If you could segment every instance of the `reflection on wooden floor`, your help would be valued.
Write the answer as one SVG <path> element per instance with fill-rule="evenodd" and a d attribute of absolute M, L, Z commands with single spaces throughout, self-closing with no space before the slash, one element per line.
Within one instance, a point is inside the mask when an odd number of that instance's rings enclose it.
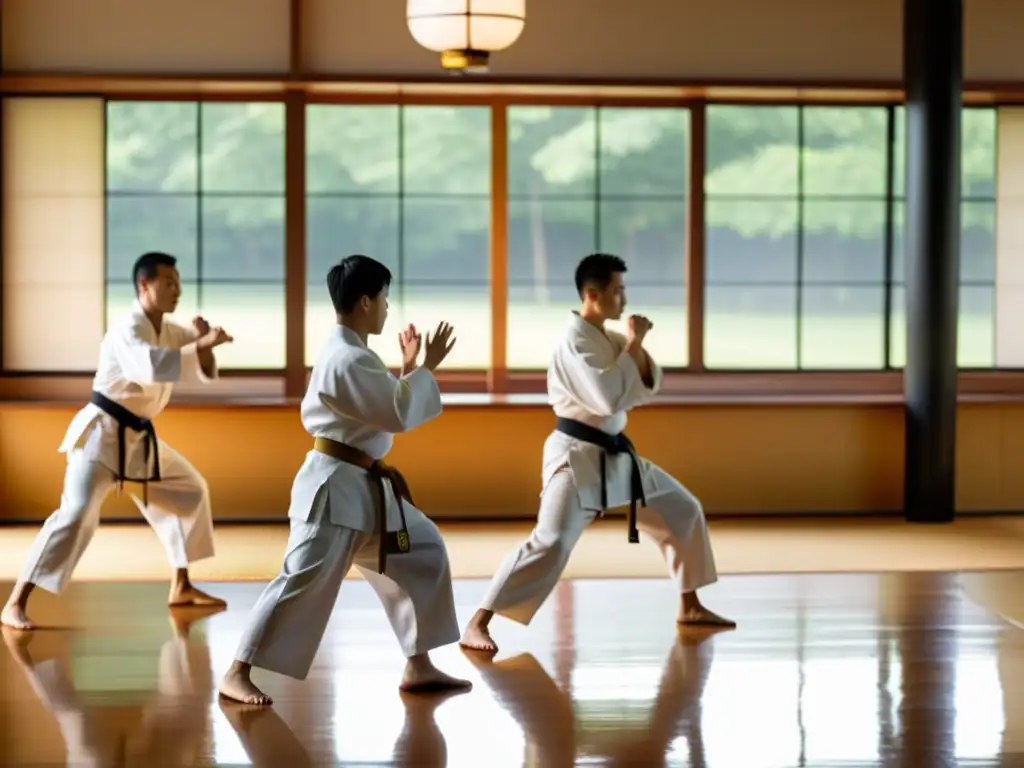
<path fill-rule="evenodd" d="M 472 692 L 444 699 L 398 694 L 397 685 L 403 661 L 374 595 L 362 580 L 346 584 L 311 676 L 303 683 L 273 676 L 256 676 L 276 699 L 274 710 L 254 711 L 220 705 L 214 684 L 229 663 L 246 617 L 262 586 L 254 583 L 209 585 L 230 600 L 230 610 L 212 615 L 178 612 L 172 617 L 161 603 L 167 588 L 158 583 L 75 583 L 62 599 L 38 593 L 35 619 L 50 628 L 25 637 L 5 632 L 7 649 L 0 649 L 0 764 L 185 765 L 252 765 L 287 768 L 316 765 L 464 766 L 478 768 L 583 764 L 755 768 L 760 766 L 889 765 L 913 766 L 1024 764 L 1024 572 L 994 574 L 786 575 L 728 577 L 706 593 L 708 605 L 740 620 L 736 632 L 676 631 L 672 620 L 676 605 L 667 580 L 564 580 L 529 629 L 496 619 L 493 627 L 503 651 L 492 664 L 469 658 L 452 646 L 435 655 L 440 666 L 475 680 Z M 461 621 L 469 616 L 487 585 L 484 581 L 459 581 L 455 587 Z"/>

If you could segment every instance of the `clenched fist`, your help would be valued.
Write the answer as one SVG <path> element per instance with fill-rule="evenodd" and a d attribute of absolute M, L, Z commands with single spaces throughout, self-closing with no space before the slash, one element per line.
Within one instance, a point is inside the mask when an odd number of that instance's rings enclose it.
<path fill-rule="evenodd" d="M 628 338 L 642 341 L 648 332 L 653 328 L 653 324 L 647 317 L 640 315 L 630 315 L 628 319 Z"/>

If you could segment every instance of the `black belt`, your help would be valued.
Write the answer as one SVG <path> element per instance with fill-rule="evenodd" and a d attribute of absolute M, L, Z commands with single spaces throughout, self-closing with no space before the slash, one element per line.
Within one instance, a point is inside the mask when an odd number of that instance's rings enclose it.
<path fill-rule="evenodd" d="M 144 505 L 148 505 L 148 481 L 161 481 L 158 441 L 152 421 L 137 416 L 120 404 L 93 390 L 89 401 L 118 423 L 118 461 L 117 478 L 119 490 L 123 489 L 125 480 L 143 484 L 143 497 Z M 126 476 L 125 471 L 126 456 L 125 435 L 127 428 L 145 435 L 143 446 L 144 461 L 148 472 L 151 451 L 154 460 L 152 474 L 147 477 L 134 479 Z"/>
<path fill-rule="evenodd" d="M 601 480 L 601 501 L 602 511 L 608 507 L 607 494 L 606 455 L 628 454 L 631 460 L 630 497 L 628 523 L 628 542 L 639 543 L 639 539 L 636 521 L 637 502 L 646 506 L 640 460 L 630 439 L 623 433 L 612 435 L 577 420 L 561 417 L 557 417 L 556 429 L 572 438 L 598 446 L 603 449 L 600 460 Z"/>

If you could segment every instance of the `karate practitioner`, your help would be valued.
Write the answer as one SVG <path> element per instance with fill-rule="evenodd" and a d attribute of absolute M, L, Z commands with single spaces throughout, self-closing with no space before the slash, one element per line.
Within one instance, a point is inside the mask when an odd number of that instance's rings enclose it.
<path fill-rule="evenodd" d="M 629 542 L 637 542 L 639 528 L 659 545 L 681 597 L 678 623 L 736 626 L 705 608 L 698 599 L 697 589 L 715 583 L 717 576 L 701 504 L 683 485 L 651 462 L 638 456 L 624 433 L 627 411 L 651 400 L 661 387 L 662 371 L 642 346 L 653 324 L 642 315 L 629 316 L 627 337 L 605 329 L 605 321 L 619 319 L 626 304 L 623 275 L 627 267 L 619 257 L 595 253 L 580 261 L 574 278 L 583 307 L 573 312 L 565 335 L 555 349 L 548 371 L 548 396 L 558 421 L 544 446 L 541 501 L 537 524 L 528 539 L 502 563 L 480 608 L 471 619 L 459 643 L 467 649 L 497 652 L 488 627 L 494 612 L 527 625 L 556 584 L 583 530 L 606 509 L 629 504 Z"/>
<path fill-rule="evenodd" d="M 400 474 L 380 461 L 392 447 L 394 433 L 407 432 L 441 415 L 440 391 L 432 372 L 453 349 L 452 328 L 443 322 L 426 341 L 423 366 L 416 365 L 422 339 L 412 324 L 398 336 L 404 363 L 398 379 L 367 346 L 367 337 L 381 332 L 387 318 L 390 271 L 377 260 L 354 254 L 331 269 L 326 282 L 338 321 L 315 363 L 301 408 L 302 424 L 315 440 L 293 482 L 289 512 L 290 532 L 282 569 L 259 598 L 219 692 L 225 696 L 254 706 L 273 703 L 249 678 L 253 666 L 302 680 L 307 676 L 323 636 L 343 580 L 354 563 L 378 595 L 407 661 L 400 689 L 408 691 L 430 688 L 468 688 L 471 683 L 445 675 L 431 664 L 428 651 L 459 640 L 447 551 L 436 526 L 412 504 L 411 494 Z"/>
<path fill-rule="evenodd" d="M 175 382 L 190 380 L 208 382 L 218 377 L 213 348 L 233 340 L 221 327 L 211 327 L 202 317 L 194 318 L 191 330 L 175 324 L 163 317 L 175 310 L 182 290 L 174 256 L 150 251 L 137 259 L 132 272 L 137 298 L 133 312 L 109 328 L 102 341 L 90 402 L 73 419 L 58 451 L 67 453 L 67 465 L 60 507 L 48 517 L 30 550 L 21 575 L 0 615 L 2 624 L 24 631 L 36 628 L 27 615 L 27 601 L 36 585 L 57 595 L 64 589 L 98 526 L 102 502 L 113 487 L 127 481 L 143 483 L 142 500 L 133 494 L 133 500 L 162 543 L 174 572 L 169 593 L 169 605 L 224 605 L 224 601 L 203 593 L 191 584 L 188 565 L 214 554 L 210 499 L 205 480 L 185 458 L 157 438 L 152 422 L 168 404 Z"/>

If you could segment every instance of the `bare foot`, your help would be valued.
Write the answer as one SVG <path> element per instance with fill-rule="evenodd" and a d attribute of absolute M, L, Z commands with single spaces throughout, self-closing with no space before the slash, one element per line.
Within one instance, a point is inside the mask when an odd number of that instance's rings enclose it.
<path fill-rule="evenodd" d="M 169 596 L 168 605 L 172 607 L 181 606 L 209 606 L 226 607 L 227 604 L 225 600 L 210 595 L 189 584 L 182 586 L 172 585 L 171 591 Z"/>
<path fill-rule="evenodd" d="M 434 666 L 426 654 L 409 658 L 399 690 L 406 692 L 421 692 L 451 690 L 469 690 L 473 684 L 467 680 L 456 678 L 440 671 Z"/>
<path fill-rule="evenodd" d="M 736 622 L 718 615 L 702 606 L 681 610 L 677 618 L 677 622 L 682 625 L 709 626 L 733 628 L 736 627 Z"/>
<path fill-rule="evenodd" d="M 255 706 L 268 706 L 272 704 L 272 699 L 253 684 L 250 678 L 250 666 L 235 662 L 225 675 L 219 686 L 220 695 L 243 704 Z"/>
<path fill-rule="evenodd" d="M 0 614 L 0 624 L 18 630 L 34 630 L 38 627 L 28 618 L 25 608 L 15 603 L 6 604 Z"/>
<path fill-rule="evenodd" d="M 499 649 L 491 636 L 487 627 L 478 625 L 471 622 L 466 628 L 459 642 L 461 647 L 469 650 L 496 653 Z"/>

